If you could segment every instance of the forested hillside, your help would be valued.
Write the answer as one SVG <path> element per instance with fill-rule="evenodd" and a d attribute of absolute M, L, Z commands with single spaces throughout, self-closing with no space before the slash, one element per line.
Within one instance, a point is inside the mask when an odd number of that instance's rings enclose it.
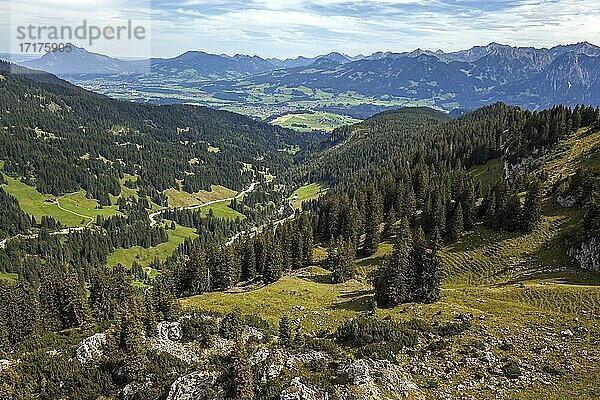
<path fill-rule="evenodd" d="M 237 114 L 190 106 L 153 106 L 113 100 L 81 89 L 45 73 L 35 73 L 22 69 L 16 74 L 10 70 L 9 64 L 2 62 L 0 68 L 2 74 L 0 99 L 2 132 L 0 149 L 6 173 L 20 177 L 32 184 L 42 193 L 61 194 L 83 189 L 103 205 L 110 205 L 108 195 L 120 196 L 119 180 L 126 174 L 137 177 L 136 185 L 147 191 L 158 204 L 166 203 L 160 193 L 166 189 L 182 187 L 187 192 L 192 193 L 202 189 L 209 190 L 211 185 L 222 185 L 238 191 L 247 186 L 253 178 L 250 170 L 240 174 L 244 164 L 250 164 L 258 171 L 267 166 L 276 175 L 290 166 L 292 160 L 286 149 L 306 145 L 306 136 L 257 122 Z"/>

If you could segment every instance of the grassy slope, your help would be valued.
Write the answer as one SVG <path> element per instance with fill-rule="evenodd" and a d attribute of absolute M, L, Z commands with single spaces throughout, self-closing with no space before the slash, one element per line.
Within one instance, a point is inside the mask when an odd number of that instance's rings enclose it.
<path fill-rule="evenodd" d="M 476 183 L 481 181 L 481 186 L 482 194 L 487 192 L 488 188 L 500 179 L 502 178 L 504 171 L 504 162 L 500 159 L 494 159 L 483 165 L 477 166 L 471 169 L 471 173 Z"/>
<path fill-rule="evenodd" d="M 127 267 L 131 267 L 134 261 L 143 266 L 147 266 L 156 258 L 162 261 L 166 260 L 176 250 L 178 246 L 184 242 L 185 238 L 196 238 L 197 236 L 193 228 L 189 228 L 177 225 L 174 231 L 168 230 L 169 239 L 168 242 L 162 243 L 157 246 L 146 249 L 141 247 L 135 247 L 128 249 L 121 248 L 116 250 L 108 256 L 107 265 L 113 267 L 120 263 Z M 171 224 L 167 222 L 167 227 Z"/>
<path fill-rule="evenodd" d="M 312 267 L 298 272 L 297 274 L 286 276 L 277 282 L 252 291 L 241 293 L 211 293 L 182 300 L 182 304 L 185 309 L 207 309 L 226 312 L 236 308 L 243 312 L 251 314 L 257 313 L 270 322 L 275 325 L 281 317 L 286 315 L 300 317 L 303 321 L 303 328 L 310 330 L 316 330 L 320 327 L 326 327 L 340 322 L 356 313 L 342 304 L 345 298 L 352 299 L 359 291 L 370 290 L 368 286 L 357 281 L 351 281 L 345 284 L 333 285 L 327 283 L 329 272 L 316 267 Z M 299 306 L 305 307 L 304 312 L 295 308 Z"/>
<path fill-rule="evenodd" d="M 56 219 L 65 225 L 72 227 L 86 225 L 90 220 L 98 215 L 113 215 L 117 214 L 117 210 L 115 206 L 99 209 L 97 201 L 93 199 L 86 198 L 84 192 L 79 192 L 59 197 L 41 194 L 33 187 L 27 185 L 16 179 L 5 176 L 8 184 L 2 185 L 6 192 L 17 198 L 21 207 L 26 213 L 35 217 L 38 223 L 43 215 L 50 216 Z M 57 204 L 45 202 L 46 199 L 57 199 L 65 210 L 60 209 Z M 86 215 L 88 218 L 81 217 Z"/>
<path fill-rule="evenodd" d="M 327 184 L 319 183 L 312 183 L 301 187 L 294 192 L 289 198 L 292 202 L 293 209 L 299 209 L 304 201 L 316 199 L 327 192 L 328 188 Z"/>
<path fill-rule="evenodd" d="M 409 304 L 390 310 L 376 310 L 379 316 L 393 316 L 400 319 L 420 318 L 431 322 L 452 319 L 458 314 L 472 314 L 476 327 L 457 338 L 451 347 L 457 356 L 470 347 L 475 340 L 506 340 L 512 342 L 512 349 L 504 350 L 497 344 L 491 348 L 497 359 L 511 358 L 523 360 L 536 375 L 547 365 L 569 365 L 568 370 L 553 376 L 551 385 L 537 383 L 505 394 L 510 398 L 521 399 L 541 398 L 548 399 L 565 399 L 570 398 L 597 399 L 597 383 L 600 376 L 600 365 L 592 360 L 600 356 L 600 327 L 596 315 L 600 307 L 600 276 L 578 269 L 575 261 L 566 255 L 565 237 L 579 218 L 577 211 L 562 209 L 547 198 L 544 207 L 544 218 L 540 227 L 530 234 L 523 235 L 493 232 L 481 227 L 466 234 L 457 244 L 444 247 L 441 254 L 445 279 L 440 302 L 431 305 Z M 305 269 L 284 277 L 277 283 L 246 293 L 212 293 L 181 300 L 187 310 L 210 309 L 225 312 L 236 308 L 258 314 L 273 323 L 285 315 L 301 319 L 304 330 L 331 329 L 346 319 L 368 311 L 373 300 L 372 288 L 364 278 L 365 274 L 377 267 L 391 249 L 391 244 L 383 243 L 376 255 L 358 261 L 358 271 L 361 276 L 342 285 L 329 284 L 328 271 L 317 268 Z M 599 159 L 588 156 L 600 143 L 600 132 L 582 139 L 581 132 L 561 144 L 563 151 L 548 156 L 541 168 L 551 172 L 572 173 L 575 166 Z M 501 174 L 501 162 L 497 160 L 472 172 L 486 185 Z M 478 390 L 461 389 L 460 395 L 485 399 L 494 397 L 491 393 Z M 566 328 L 576 333 L 572 339 L 560 338 L 560 332 Z M 472 376 L 480 371 L 466 367 L 462 373 Z M 415 375 L 416 382 L 424 386 L 419 375 Z M 579 357 L 590 353 L 594 357 Z M 297 306 L 306 307 L 302 312 Z M 434 388 L 429 394 L 437 393 Z"/>
<path fill-rule="evenodd" d="M 219 218 L 228 219 L 233 219 L 240 218 L 241 221 L 247 218 L 246 216 L 233 209 L 229 207 L 230 201 L 226 201 L 222 202 L 215 203 L 205 207 L 202 207 L 201 210 L 202 215 L 205 216 L 209 214 L 210 210 L 212 210 L 215 217 Z"/>
<path fill-rule="evenodd" d="M 168 196 L 169 206 L 177 208 L 196 206 L 211 201 L 229 198 L 235 196 L 236 192 L 223 186 L 212 186 L 210 191 L 204 191 L 204 190 L 191 194 L 175 189 L 169 189 L 164 192 Z"/>
<path fill-rule="evenodd" d="M 16 281 L 16 280 L 18 277 L 18 275 L 13 273 L 0 273 L 0 281 Z"/>

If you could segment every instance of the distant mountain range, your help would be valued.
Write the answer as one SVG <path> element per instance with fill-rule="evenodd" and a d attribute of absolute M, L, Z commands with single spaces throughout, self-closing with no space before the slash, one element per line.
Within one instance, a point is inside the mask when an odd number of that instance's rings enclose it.
<path fill-rule="evenodd" d="M 88 87 L 118 81 L 140 90 L 140 82 L 146 82 L 150 76 L 155 85 L 164 86 L 176 83 L 186 87 L 198 88 L 214 99 L 230 104 L 262 104 L 265 91 L 274 95 L 285 89 L 285 95 L 270 99 L 270 103 L 293 108 L 309 100 L 317 102 L 316 108 L 328 108 L 344 113 L 345 109 L 376 105 L 386 107 L 405 103 L 432 106 L 449 111 L 456 109 L 473 109 L 492 102 L 500 101 L 533 109 L 546 108 L 558 103 L 573 105 L 580 103 L 600 105 L 600 47 L 585 42 L 549 48 L 513 47 L 496 43 L 455 52 L 418 50 L 401 53 L 378 53 L 353 57 L 336 52 L 312 58 L 301 57 L 284 60 L 243 55 L 228 56 L 189 51 L 175 58 L 126 61 L 89 52 L 81 48 L 75 48 L 70 52 L 54 52 L 21 64 L 30 68 L 47 71 Z M 344 105 L 340 97 L 347 94 L 358 96 L 357 104 Z M 315 93 L 326 93 L 332 101 L 324 102 Z M 160 98 L 161 103 L 182 96 L 177 94 Z M 256 95 L 256 87 L 261 87 L 263 91 Z M 148 94 L 147 101 L 157 100 Z"/>

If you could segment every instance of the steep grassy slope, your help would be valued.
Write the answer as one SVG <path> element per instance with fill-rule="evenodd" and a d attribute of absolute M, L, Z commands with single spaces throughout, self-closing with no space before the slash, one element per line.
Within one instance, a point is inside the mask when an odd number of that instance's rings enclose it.
<path fill-rule="evenodd" d="M 44 195 L 38 192 L 34 187 L 27 185 L 19 180 L 5 176 L 7 183 L 2 185 L 6 192 L 13 196 L 17 199 L 22 210 L 28 214 L 35 217 L 36 221 L 40 221 L 42 216 L 47 216 L 52 217 L 67 227 L 74 227 L 87 225 L 99 215 L 106 216 L 110 216 L 118 214 L 117 206 L 104 207 L 100 207 L 96 200 L 87 198 L 84 192 L 80 191 L 62 196 Z"/>

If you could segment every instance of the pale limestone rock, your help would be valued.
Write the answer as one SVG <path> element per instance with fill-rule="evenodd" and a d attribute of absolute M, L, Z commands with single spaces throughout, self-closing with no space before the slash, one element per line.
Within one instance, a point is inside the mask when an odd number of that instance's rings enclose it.
<path fill-rule="evenodd" d="M 214 373 L 206 371 L 197 371 L 179 378 L 172 384 L 168 395 L 167 400 L 220 400 L 225 398 L 225 392 L 219 381 L 219 376 Z M 210 393 L 210 398 L 206 395 Z"/>
<path fill-rule="evenodd" d="M 84 364 L 92 362 L 98 358 L 103 356 L 104 348 L 107 343 L 107 338 L 106 333 L 98 333 L 85 339 L 84 339 L 76 350 L 75 357 L 80 363 Z"/>

